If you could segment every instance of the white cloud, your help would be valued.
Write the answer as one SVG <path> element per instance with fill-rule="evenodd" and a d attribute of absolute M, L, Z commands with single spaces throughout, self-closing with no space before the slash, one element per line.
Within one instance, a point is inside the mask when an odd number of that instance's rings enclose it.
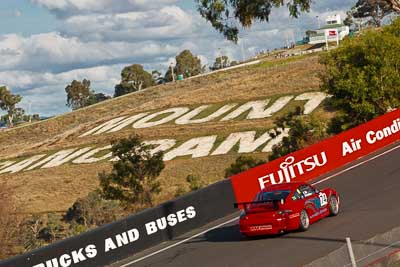
<path fill-rule="evenodd" d="M 71 71 L 55 74 L 48 72 L 11 71 L 6 71 L 0 72 L 0 81 L 12 88 L 16 88 L 19 90 L 30 90 L 34 88 L 53 85 L 60 85 L 65 86 L 73 80 L 79 80 L 88 79 L 92 81 L 96 81 L 98 83 L 108 83 L 112 87 L 119 82 L 119 78 L 121 70 L 124 66 L 123 64 L 102 66 L 84 69 L 76 69 Z"/>
<path fill-rule="evenodd" d="M 74 16 L 66 19 L 64 24 L 60 30 L 63 34 L 70 36 L 78 36 L 81 40 L 122 41 L 127 41 L 132 42 L 146 40 L 168 40 L 186 37 L 191 34 L 195 27 L 192 16 L 181 9 L 181 8 L 174 6 L 164 7 L 158 10 L 152 10 L 145 12 L 132 12 L 117 14 L 107 14 L 101 15 L 95 14 Z"/>
<path fill-rule="evenodd" d="M 59 72 L 73 69 L 97 66 L 107 64 L 115 64 L 132 61 L 146 63 L 153 62 L 154 57 L 167 56 L 175 55 L 179 51 L 179 47 L 152 41 L 145 41 L 132 43 L 126 42 L 83 42 L 79 38 L 63 36 L 59 33 L 51 32 L 53 33 L 37 34 L 26 38 L 20 35 L 13 34 L 0 37 L 0 59 L 2 63 L 0 66 L 0 71 L 12 70 L 27 71 L 46 71 Z"/>
<path fill-rule="evenodd" d="M 98 92 L 102 92 L 113 96 L 115 84 L 119 83 L 121 70 L 126 64 L 120 65 L 102 66 L 91 68 L 74 70 L 57 74 L 46 72 L 8 71 L 0 72 L 0 85 L 5 84 L 11 88 L 13 92 L 22 95 L 23 99 L 21 105 L 27 112 L 34 113 L 39 113 L 45 116 L 49 116 L 66 112 L 70 109 L 65 106 L 66 100 L 65 88 L 73 79 L 78 80 L 89 79 L 91 82 L 91 88 Z"/>
<path fill-rule="evenodd" d="M 37 4 L 48 9 L 55 14 L 60 17 L 64 17 L 78 14 L 97 13 L 113 13 L 111 14 L 133 11 L 139 11 L 157 9 L 164 6 L 173 4 L 179 1 L 177 0 L 159 0 L 155 1 L 141 0 L 30 0 L 35 4 Z"/>
<path fill-rule="evenodd" d="M 286 7 L 274 9 L 269 23 L 255 23 L 251 29 L 242 29 L 240 35 L 241 45 L 235 45 L 227 41 L 202 18 L 196 10 L 184 10 L 176 5 L 187 0 L 160 0 L 156 1 L 142 0 L 31 0 L 32 3 L 42 6 L 57 16 L 58 21 L 57 32 L 44 33 L 27 36 L 16 34 L 0 35 L 0 84 L 6 84 L 15 92 L 24 96 L 22 107 L 27 108 L 32 103 L 32 112 L 48 115 L 57 114 L 70 110 L 65 106 L 65 86 L 73 80 L 89 79 L 92 83 L 92 88 L 99 92 L 113 94 L 115 84 L 119 82 L 120 72 L 124 66 L 134 63 L 143 64 L 147 70 L 157 69 L 164 72 L 175 59 L 176 54 L 185 49 L 189 49 L 201 58 L 203 64 L 212 64 L 217 56 L 227 55 L 232 59 L 239 60 L 253 56 L 256 51 L 282 47 L 286 38 L 299 40 L 307 29 L 317 28 L 317 14 L 320 18 L 322 24 L 325 17 L 333 13 L 344 14 L 357 0 L 347 0 L 339 1 L 321 0 L 314 3 L 311 12 L 302 14 L 298 20 L 290 18 Z M 17 11 L 14 15 L 20 15 Z"/>

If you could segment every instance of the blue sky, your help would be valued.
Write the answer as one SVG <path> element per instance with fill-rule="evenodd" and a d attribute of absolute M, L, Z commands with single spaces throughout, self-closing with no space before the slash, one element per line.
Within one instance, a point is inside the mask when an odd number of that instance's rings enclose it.
<path fill-rule="evenodd" d="M 54 31 L 56 29 L 58 22 L 54 16 L 50 14 L 47 10 L 33 4 L 29 1 L 25 0 L 0 0 L 0 13 L 2 18 L 0 21 L 0 34 L 17 33 L 27 36 L 37 33 Z"/>
<path fill-rule="evenodd" d="M 194 1 L 186 0 L 160 0 L 156 1 L 126 0 L 0 0 L 0 7 L 0 69 L 0 85 L 6 85 L 15 93 L 19 94 L 24 98 L 20 106 L 28 111 L 45 116 L 61 114 L 70 111 L 65 105 L 66 97 L 64 88 L 73 80 L 91 79 L 93 90 L 112 95 L 115 84 L 119 82 L 121 69 L 126 65 L 136 63 L 143 64 L 147 70 L 165 70 L 181 50 L 188 49 L 201 58 L 203 64 L 211 64 L 219 52 L 237 60 L 243 57 L 241 47 L 227 41 L 199 16 Z M 244 48 L 244 57 L 252 56 L 258 51 L 284 46 L 286 37 L 300 39 L 306 30 L 316 28 L 318 15 L 322 19 L 328 15 L 337 13 L 344 14 L 357 0 L 318 0 L 313 4 L 311 12 L 303 15 L 297 20 L 289 18 L 286 7 L 274 10 L 269 23 L 255 23 L 251 29 L 243 30 L 240 35 Z"/>

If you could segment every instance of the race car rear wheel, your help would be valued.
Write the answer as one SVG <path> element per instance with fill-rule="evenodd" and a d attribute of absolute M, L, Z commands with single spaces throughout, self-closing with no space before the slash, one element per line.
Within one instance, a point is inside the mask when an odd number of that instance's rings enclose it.
<path fill-rule="evenodd" d="M 306 211 L 307 210 L 302 210 L 300 214 L 300 225 L 299 230 L 304 231 L 308 230 L 308 229 L 310 225 L 309 217 Z"/>
<path fill-rule="evenodd" d="M 329 200 L 329 208 L 330 216 L 336 216 L 339 212 L 339 207 L 338 198 L 337 200 L 336 196 L 331 196 Z"/>

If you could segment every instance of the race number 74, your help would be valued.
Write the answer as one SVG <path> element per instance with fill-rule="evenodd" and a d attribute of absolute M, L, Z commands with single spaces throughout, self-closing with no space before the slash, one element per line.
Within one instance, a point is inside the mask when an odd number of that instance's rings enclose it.
<path fill-rule="evenodd" d="M 328 204 L 327 195 L 325 193 L 321 192 L 320 191 L 319 196 L 320 202 L 322 207 Z"/>

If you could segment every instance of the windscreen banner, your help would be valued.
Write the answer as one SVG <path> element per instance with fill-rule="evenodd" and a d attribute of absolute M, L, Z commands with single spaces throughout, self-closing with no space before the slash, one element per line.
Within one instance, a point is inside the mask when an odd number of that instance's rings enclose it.
<path fill-rule="evenodd" d="M 278 159 L 231 177 L 231 180 L 237 202 L 245 202 L 252 201 L 256 194 L 261 190 L 270 185 L 288 182 L 306 182 L 345 165 L 395 142 L 400 140 L 400 110 L 398 109 L 366 123 L 316 144 Z"/>

